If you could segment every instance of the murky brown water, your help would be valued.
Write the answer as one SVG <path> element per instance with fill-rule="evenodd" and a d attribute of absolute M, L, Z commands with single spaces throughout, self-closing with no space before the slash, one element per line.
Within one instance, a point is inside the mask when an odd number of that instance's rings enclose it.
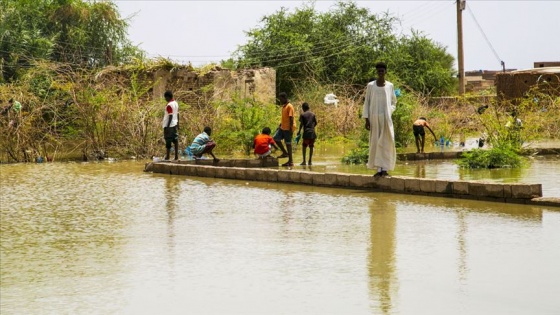
<path fill-rule="evenodd" d="M 560 211 L 550 208 L 411 196 L 280 184 L 166 176 L 141 172 L 143 163 L 123 162 L 95 164 L 0 165 L 1 195 L 0 309 L 2 314 L 395 314 L 553 314 L 560 309 L 558 297 L 560 290 Z"/>

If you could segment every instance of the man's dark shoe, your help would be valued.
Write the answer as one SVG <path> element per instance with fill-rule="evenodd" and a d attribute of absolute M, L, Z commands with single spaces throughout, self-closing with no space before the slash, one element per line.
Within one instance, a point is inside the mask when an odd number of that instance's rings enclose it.
<path fill-rule="evenodd" d="M 375 178 L 379 178 L 382 177 L 382 173 L 384 172 L 378 172 L 372 176 Z"/>
<path fill-rule="evenodd" d="M 287 162 L 281 165 L 285 167 L 290 167 L 294 166 L 293 162 Z"/>
<path fill-rule="evenodd" d="M 382 171 L 381 173 L 381 177 L 388 178 L 392 177 L 388 174 L 388 172 L 386 171 Z"/>

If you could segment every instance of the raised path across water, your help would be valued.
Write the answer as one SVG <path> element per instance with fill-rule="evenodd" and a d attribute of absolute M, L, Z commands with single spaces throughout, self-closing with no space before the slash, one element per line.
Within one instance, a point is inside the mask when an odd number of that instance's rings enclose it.
<path fill-rule="evenodd" d="M 248 181 L 281 182 L 308 185 L 335 187 L 431 196 L 481 200 L 486 201 L 529 204 L 560 207 L 560 198 L 542 198 L 542 184 L 500 183 L 477 181 L 444 180 L 417 178 L 402 176 L 392 176 L 388 178 L 375 178 L 371 175 L 365 175 L 341 173 L 303 171 L 292 169 L 278 169 L 270 167 L 278 167 L 278 160 L 221 160 L 217 163 L 210 160 L 147 163 L 145 170 L 164 174 L 233 179 Z"/>
<path fill-rule="evenodd" d="M 398 160 L 403 161 L 425 160 L 444 159 L 456 159 L 461 158 L 464 151 L 445 151 L 443 152 L 415 153 L 401 153 L 397 154 Z M 536 148 L 532 149 L 525 149 L 522 151 L 522 155 L 560 155 L 560 148 Z"/>

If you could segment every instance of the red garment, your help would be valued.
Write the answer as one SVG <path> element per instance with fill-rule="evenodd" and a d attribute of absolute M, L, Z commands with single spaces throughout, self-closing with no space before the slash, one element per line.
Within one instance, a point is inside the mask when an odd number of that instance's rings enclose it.
<path fill-rule="evenodd" d="M 269 151 L 270 150 L 270 146 L 271 144 L 275 144 L 275 142 L 271 136 L 266 134 L 260 134 L 255 137 L 254 142 L 254 149 L 255 147 L 254 153 L 257 154 L 263 154 Z"/>
<path fill-rule="evenodd" d="M 167 113 L 171 115 L 173 112 L 173 108 L 169 105 L 167 105 L 166 108 Z M 169 103 L 173 102 L 174 100 L 173 98 Z"/>

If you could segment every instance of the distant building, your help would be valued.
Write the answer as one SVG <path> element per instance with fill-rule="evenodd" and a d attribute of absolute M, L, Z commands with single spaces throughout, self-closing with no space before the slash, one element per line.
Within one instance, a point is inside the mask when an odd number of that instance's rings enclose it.
<path fill-rule="evenodd" d="M 465 71 L 466 87 L 466 92 L 479 92 L 494 87 L 495 83 L 496 74 L 504 72 L 501 70 L 479 70 L 475 71 Z M 506 69 L 506 73 L 507 72 L 513 71 L 517 69 Z"/>
<path fill-rule="evenodd" d="M 502 100 L 518 100 L 524 98 L 531 89 L 541 93 L 545 93 L 552 96 L 560 96 L 560 66 L 556 67 L 546 67 L 514 71 L 506 73 L 499 73 L 496 77 L 496 90 L 498 98 Z"/>
<path fill-rule="evenodd" d="M 541 61 L 537 62 L 534 62 L 534 68 L 552 67 L 560 67 L 560 61 Z"/>

